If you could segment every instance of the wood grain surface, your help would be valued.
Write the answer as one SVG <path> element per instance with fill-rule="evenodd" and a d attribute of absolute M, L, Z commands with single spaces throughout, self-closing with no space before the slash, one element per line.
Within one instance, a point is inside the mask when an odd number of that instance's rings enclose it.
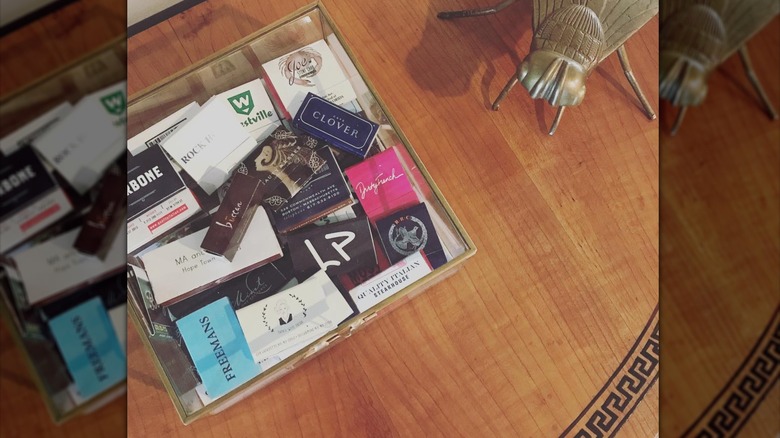
<path fill-rule="evenodd" d="M 671 138 L 668 133 L 676 111 L 662 106 L 661 135 L 661 300 L 663 352 L 663 370 L 661 380 L 662 436 L 697 436 L 716 417 L 710 436 L 727 436 L 741 428 L 744 437 L 770 437 L 780 435 L 780 388 L 771 389 L 780 374 L 780 190 L 780 122 L 768 118 L 747 78 L 738 56 L 729 59 L 711 76 L 708 95 L 702 106 L 690 109 L 678 135 Z M 776 49 L 780 43 L 780 19 L 776 19 L 747 44 L 754 67 L 775 107 L 780 107 L 780 57 Z M 750 373 L 738 372 L 743 364 Z"/>
<path fill-rule="evenodd" d="M 126 23 L 125 3 L 114 0 L 81 0 L 65 7 L 0 39 L 0 98 L 27 86 L 99 48 L 111 40 L 124 34 Z M 59 427 L 53 423 L 46 409 L 42 397 L 34 383 L 20 351 L 13 341 L 7 325 L 4 320 L 0 325 L 0 437 L 112 437 L 124 436 L 126 432 L 126 398 L 122 397 L 91 414 L 77 417 Z"/>
<path fill-rule="evenodd" d="M 489 106 L 530 46 L 531 3 L 520 2 L 497 16 L 442 23 L 434 17 L 439 10 L 480 6 L 476 0 L 434 1 L 324 0 L 325 4 L 357 57 L 476 244 L 478 252 L 460 272 L 265 389 L 216 416 L 183 427 L 134 329 L 129 330 L 128 437 L 264 436 L 478 436 L 537 437 L 575 434 L 589 423 L 599 423 L 626 436 L 654 437 L 658 430 L 657 340 L 658 264 L 658 122 L 645 119 L 614 55 L 591 76 L 584 104 L 567 111 L 555 137 L 545 134 L 555 110 L 531 100 L 522 88 L 517 88 L 496 113 Z M 129 93 L 137 92 L 305 5 L 306 0 L 280 2 L 230 0 L 203 3 L 128 40 Z M 655 18 L 626 45 L 639 82 L 657 109 L 658 22 Z M 613 407 L 618 396 L 622 413 Z"/>
<path fill-rule="evenodd" d="M 0 39 L 0 96 L 5 96 L 38 80 L 50 73 L 99 48 L 104 44 L 125 33 L 126 19 L 126 5 L 125 1 L 109 0 L 79 0 L 5 36 Z"/>

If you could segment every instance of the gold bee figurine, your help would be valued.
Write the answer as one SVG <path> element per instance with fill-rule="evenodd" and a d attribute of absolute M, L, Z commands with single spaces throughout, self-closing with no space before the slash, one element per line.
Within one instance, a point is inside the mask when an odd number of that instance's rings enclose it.
<path fill-rule="evenodd" d="M 748 77 L 771 118 L 777 119 L 778 115 L 772 106 L 754 71 L 745 45 L 746 41 L 772 20 L 780 10 L 780 0 L 662 0 L 661 6 L 660 57 L 660 97 L 681 108 L 678 113 L 671 131 L 672 136 L 678 131 L 689 106 L 696 106 L 702 103 L 708 91 L 708 76 L 724 61 L 737 50 Z"/>
<path fill-rule="evenodd" d="M 616 50 L 625 75 L 641 103 L 648 118 L 652 120 L 657 117 L 637 83 L 629 63 L 624 45 L 625 41 L 658 13 L 658 0 L 534 0 L 533 27 L 533 38 L 530 52 L 518 67 L 516 73 L 509 81 L 493 104 L 493 109 L 498 110 L 501 102 L 517 82 L 521 82 L 533 99 L 542 99 L 559 108 L 548 134 L 554 134 L 566 107 L 581 104 L 586 90 L 585 82 L 594 69 L 608 56 Z M 506 0 L 490 8 L 438 13 L 438 18 L 447 19 L 480 16 L 494 14 L 511 5 L 517 0 Z"/>

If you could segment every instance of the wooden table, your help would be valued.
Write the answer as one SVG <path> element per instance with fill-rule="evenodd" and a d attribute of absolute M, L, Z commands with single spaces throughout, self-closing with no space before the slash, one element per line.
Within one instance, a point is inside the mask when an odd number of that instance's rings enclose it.
<path fill-rule="evenodd" d="M 113 0 L 80 0 L 53 13 L 0 39 L 0 96 L 6 96 L 33 83 L 99 48 L 104 44 L 124 33 L 126 23 L 124 3 Z M 13 342 L 6 321 L 1 321 L 0 326 L 0 437 L 78 437 L 87 436 L 116 437 L 125 436 L 127 401 L 123 396 L 91 414 L 77 417 L 60 426 L 55 425 L 50 418 L 41 396 L 33 382 L 20 351 Z"/>
<path fill-rule="evenodd" d="M 0 38 L 0 57 L 3 61 L 0 65 L 0 96 L 6 96 L 39 80 L 56 70 L 63 67 L 96 50 L 113 39 L 125 34 L 126 18 L 125 3 L 114 0 L 80 0 L 64 7 L 43 18 Z"/>
<path fill-rule="evenodd" d="M 748 81 L 738 56 L 733 56 L 711 76 L 709 96 L 701 107 L 690 109 L 678 135 L 673 138 L 667 134 L 674 117 L 662 118 L 661 205 L 661 290 L 663 361 L 661 384 L 662 436 L 679 436 L 688 430 L 693 437 L 708 429 L 712 436 L 730 436 L 726 432 L 741 429 L 744 437 L 767 437 L 780 435 L 780 387 L 774 385 L 780 376 L 780 203 L 780 122 L 768 119 Z M 780 58 L 776 49 L 780 43 L 780 22 L 777 18 L 748 44 L 755 69 L 775 107 L 780 107 Z M 713 418 L 718 425 L 708 426 Z"/>
<path fill-rule="evenodd" d="M 435 1 L 324 0 L 367 73 L 479 248 L 460 272 L 284 378 L 220 414 L 183 427 L 134 329 L 129 330 L 128 435 L 132 437 L 264 436 L 554 436 L 568 430 L 569 435 L 606 415 L 608 431 L 619 429 L 624 436 L 654 437 L 658 430 L 658 316 L 658 121 L 647 121 L 614 56 L 609 58 L 590 80 L 584 105 L 568 110 L 555 137 L 546 134 L 555 110 L 531 100 L 522 88 L 515 89 L 498 112 L 489 111 L 489 102 L 496 96 L 530 45 L 530 5 L 519 3 L 498 16 L 445 23 L 434 18 L 438 10 L 478 5 L 473 1 Z M 128 78 L 131 95 L 307 4 L 307 0 L 279 2 L 230 0 L 201 4 L 129 39 Z M 639 82 L 657 109 L 657 18 L 626 45 Z"/>
<path fill-rule="evenodd" d="M 0 396 L 0 437 L 60 437 L 67 438 L 100 436 L 101 437 L 118 437 L 125 436 L 126 424 L 127 398 L 121 396 L 93 413 L 77 416 L 59 426 L 53 423 L 42 398 L 19 349 L 12 339 L 7 325 L 4 320 L 0 325 Z"/>

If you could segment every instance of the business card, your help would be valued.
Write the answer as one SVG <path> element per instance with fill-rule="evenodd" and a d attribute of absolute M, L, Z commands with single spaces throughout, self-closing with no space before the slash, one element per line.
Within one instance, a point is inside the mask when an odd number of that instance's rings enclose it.
<path fill-rule="evenodd" d="M 216 212 L 211 217 L 211 223 L 201 245 L 202 249 L 211 254 L 225 257 L 231 261 L 246 231 L 249 220 L 260 201 L 258 191 L 261 187 L 259 179 L 240 173 L 236 172 L 230 181 L 230 185 L 225 196 Z"/>
<path fill-rule="evenodd" d="M 302 347 L 335 328 L 352 314 L 352 309 L 324 271 L 319 271 L 302 283 L 237 311 L 237 316 L 247 340 L 254 359 L 257 363 L 262 363 L 269 358 L 293 347 Z"/>
<path fill-rule="evenodd" d="M 179 319 L 176 323 L 209 397 L 214 398 L 224 395 L 259 374 L 262 370 L 253 359 L 247 342 L 233 310 L 227 298 L 223 298 L 183 318 Z"/>
<path fill-rule="evenodd" d="M 197 214 L 163 236 L 140 249 L 132 254 L 128 254 L 128 262 L 139 266 L 143 266 L 141 259 L 144 255 L 176 240 L 180 239 L 207 228 L 210 223 L 210 216 L 206 214 Z"/>
<path fill-rule="evenodd" d="M 360 312 L 364 312 L 418 280 L 431 273 L 433 269 L 423 253 L 418 251 L 398 262 L 378 275 L 364 282 L 360 285 L 349 291 L 349 295 L 354 301 Z"/>
<path fill-rule="evenodd" d="M 5 155 L 9 155 L 20 149 L 31 145 L 34 141 L 62 119 L 67 114 L 73 109 L 72 105 L 68 102 L 64 102 L 50 110 L 4 137 L 0 141 L 0 152 Z"/>
<path fill-rule="evenodd" d="M 228 180 L 235 167 L 255 148 L 256 142 L 247 129 L 236 123 L 232 109 L 221 99 L 211 98 L 192 119 L 168 138 L 161 146 L 209 195 L 213 193 Z"/>
<path fill-rule="evenodd" d="M 122 134 L 121 138 L 123 146 L 126 141 L 126 131 L 127 117 L 126 108 L 127 104 L 126 97 L 126 81 L 122 81 L 104 88 L 85 97 L 98 100 L 105 112 L 110 115 L 111 124 L 119 128 Z"/>
<path fill-rule="evenodd" d="M 282 126 L 278 128 L 251 153 L 236 171 L 258 179 L 262 188 L 262 202 L 272 210 L 278 210 L 300 191 L 326 163 L 316 152 L 326 145 L 313 137 L 302 135 L 297 135 Z"/>
<path fill-rule="evenodd" d="M 95 297 L 100 297 L 101 301 L 106 309 L 112 309 L 127 302 L 127 285 L 125 281 L 125 274 L 120 272 L 104 279 L 80 288 L 56 300 L 52 300 L 36 307 L 43 316 L 45 320 L 51 320 L 65 312 L 82 304 Z"/>
<path fill-rule="evenodd" d="M 278 116 L 269 96 L 266 91 L 261 79 L 256 79 L 217 95 L 219 99 L 224 99 L 230 106 L 238 123 L 248 131 L 257 141 L 261 141 L 268 137 L 273 131 L 281 125 L 281 121 Z"/>
<path fill-rule="evenodd" d="M 418 198 L 396 152 L 395 147 L 391 147 L 377 154 L 354 166 L 347 168 L 345 172 L 357 196 L 358 200 L 371 220 L 374 221 L 395 211 L 419 203 Z"/>
<path fill-rule="evenodd" d="M 35 140 L 33 146 L 79 194 L 84 194 L 99 181 L 105 171 L 124 153 L 126 140 L 126 118 L 125 81 L 83 97 L 63 119 Z"/>
<path fill-rule="evenodd" d="M 175 332 L 175 326 L 171 321 L 166 311 L 163 307 L 156 303 L 151 285 L 145 271 L 142 268 L 129 264 L 127 266 L 127 287 L 128 291 L 133 297 L 131 301 L 140 315 L 145 327 L 150 335 L 165 338 L 173 338 L 173 332 Z"/>
<path fill-rule="evenodd" d="M 4 253 L 60 219 L 72 211 L 72 205 L 64 191 L 60 188 L 31 148 L 23 148 L 0 160 L 0 237 L 0 253 Z"/>
<path fill-rule="evenodd" d="M 327 142 L 333 146 L 362 158 L 367 156 L 379 130 L 379 125 L 342 108 L 312 93 L 308 93 L 295 116 L 293 123 L 294 127 L 308 134 Z"/>
<path fill-rule="evenodd" d="M 337 105 L 351 105 L 357 97 L 353 88 L 324 39 L 311 44 L 263 64 L 263 69 L 272 89 L 285 111 L 284 117 L 291 120 L 298 111 L 307 93 L 311 92 L 320 96 Z"/>
<path fill-rule="evenodd" d="M 224 282 L 218 284 L 204 292 L 167 306 L 167 309 L 174 318 L 180 318 L 224 297 L 228 298 L 233 309 L 240 309 L 272 295 L 277 292 L 293 278 L 291 274 L 279 268 L 279 262 L 272 262 Z"/>
<path fill-rule="evenodd" d="M 66 312 L 96 297 L 100 299 L 104 307 L 108 310 L 108 314 L 118 340 L 123 347 L 122 351 L 126 351 L 124 347 L 126 339 L 126 320 L 127 286 L 124 273 L 119 273 L 98 282 L 89 285 L 65 296 L 37 307 L 44 321 L 49 321 L 54 319 Z"/>
<path fill-rule="evenodd" d="M 296 274 L 304 276 L 319 270 L 326 270 L 328 274 L 334 276 L 344 274 L 363 267 L 372 266 L 377 262 L 372 236 L 371 228 L 367 218 L 363 218 L 340 222 L 319 227 L 315 226 L 302 229 L 288 235 L 287 240 Z"/>
<path fill-rule="evenodd" d="M 353 202 L 351 191 L 329 146 L 318 149 L 317 154 L 324 160 L 325 164 L 300 191 L 284 205 L 273 213 L 275 225 L 279 232 L 286 233 L 306 225 L 337 211 Z"/>
<path fill-rule="evenodd" d="M 127 230 L 127 252 L 131 253 L 164 234 L 202 210 L 193 194 L 186 186 L 160 147 L 155 145 L 127 158 L 127 201 L 128 207 Z"/>
<path fill-rule="evenodd" d="M 12 255 L 26 291 L 28 303 L 33 305 L 59 295 L 63 295 L 86 285 L 100 280 L 125 269 L 126 256 L 125 251 L 125 236 L 121 233 L 116 233 L 104 259 L 95 256 L 84 254 L 75 249 L 73 245 L 81 228 L 76 228 Z"/>
<path fill-rule="evenodd" d="M 377 230 L 387 256 L 391 263 L 396 263 L 420 250 L 424 252 L 434 270 L 446 263 L 446 256 L 425 204 L 420 204 L 396 212 L 376 222 Z"/>
<path fill-rule="evenodd" d="M 180 109 L 133 137 L 127 140 L 127 149 L 133 156 L 149 148 L 162 145 L 167 139 L 194 117 L 200 110 L 200 106 L 197 102 L 193 102 L 188 105 Z"/>
<path fill-rule="evenodd" d="M 110 388 L 126 379 L 126 357 L 99 296 L 88 301 L 60 315 L 49 322 L 50 329 L 80 395 L 86 400 Z"/>
<path fill-rule="evenodd" d="M 282 251 L 265 209 L 259 208 L 255 212 L 244 238 L 232 261 L 206 253 L 199 247 L 208 229 L 206 228 L 153 250 L 140 257 L 153 288 L 155 301 L 162 305 L 168 305 L 205 290 L 217 283 L 227 281 L 248 271 L 281 257 Z"/>
<path fill-rule="evenodd" d="M 390 267 L 391 265 L 384 253 L 379 242 L 375 238 L 373 242 L 377 261 L 374 265 L 368 265 L 338 276 L 337 280 L 343 288 L 342 290 L 351 290 L 364 283 Z"/>
<path fill-rule="evenodd" d="M 102 256 L 108 245 L 113 239 L 114 233 L 119 232 L 125 216 L 126 206 L 126 198 L 121 190 L 127 177 L 120 165 L 114 165 L 104 175 L 100 184 L 100 190 L 95 200 L 87 213 L 83 217 L 82 228 L 74 243 L 74 248 L 85 254 Z"/>
<path fill-rule="evenodd" d="M 66 218 L 75 208 L 71 199 L 62 188 L 58 188 L 46 194 L 29 204 L 24 208 L 4 219 L 0 219 L 0 254 L 11 254 L 24 248 L 57 232 L 54 228 L 61 220 Z"/>
<path fill-rule="evenodd" d="M 131 221 L 127 222 L 127 248 L 128 254 L 135 253 L 140 249 L 160 238 L 184 223 L 201 210 L 197 200 L 189 189 L 185 189 L 162 201 L 156 208 L 150 209 Z"/>
<path fill-rule="evenodd" d="M 26 148 L 2 159 L 0 163 L 0 219 L 4 219 L 23 208 L 43 195 L 57 188 L 56 183 L 53 178 L 46 170 L 32 149 Z"/>

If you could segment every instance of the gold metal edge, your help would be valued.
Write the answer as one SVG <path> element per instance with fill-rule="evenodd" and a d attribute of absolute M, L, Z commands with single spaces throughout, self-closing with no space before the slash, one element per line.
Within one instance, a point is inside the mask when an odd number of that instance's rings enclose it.
<path fill-rule="evenodd" d="M 259 37 L 291 22 L 306 14 L 318 9 L 323 19 L 331 28 L 371 93 L 378 103 L 434 194 L 446 212 L 466 246 L 465 251 L 425 277 L 416 281 L 364 312 L 359 313 L 346 321 L 339 327 L 311 342 L 308 346 L 234 389 L 193 414 L 186 414 L 182 405 L 153 349 L 134 307 L 131 314 L 133 321 L 171 399 L 183 423 L 187 425 L 230 402 L 232 398 L 247 394 L 241 393 L 310 354 L 311 350 L 336 334 L 342 335 L 352 331 L 352 325 L 374 314 L 382 311 L 414 292 L 420 291 L 438 280 L 449 270 L 454 270 L 477 251 L 473 241 L 428 172 L 414 149 L 372 84 L 367 78 L 365 71 L 357 60 L 331 16 L 321 1 L 309 4 L 192 65 L 132 95 L 128 100 L 128 107 L 166 85 L 220 58 L 240 49 L 249 42 Z"/>
<path fill-rule="evenodd" d="M 14 343 L 24 359 L 25 364 L 40 396 L 42 398 L 50 417 L 55 424 L 60 425 L 69 420 L 83 413 L 93 406 L 103 401 L 106 396 L 116 389 L 127 383 L 127 379 L 112 386 L 103 391 L 92 399 L 63 414 L 58 412 L 47 392 L 44 384 L 34 365 L 34 361 L 29 355 L 11 315 L 5 300 L 0 299 L 0 319 L 5 320 Z M 4 293 L 7 291 L 1 290 L 0 293 Z M 0 289 L 5 289 L 1 284 Z"/>
<path fill-rule="evenodd" d="M 62 66 L 48 73 L 37 80 L 27 85 L 12 91 L 8 94 L 0 97 L 0 106 L 31 90 L 77 66 L 85 63 L 89 60 L 105 52 L 121 47 L 121 44 L 126 41 L 126 34 L 114 38 L 95 49 L 78 58 L 73 61 Z"/>

